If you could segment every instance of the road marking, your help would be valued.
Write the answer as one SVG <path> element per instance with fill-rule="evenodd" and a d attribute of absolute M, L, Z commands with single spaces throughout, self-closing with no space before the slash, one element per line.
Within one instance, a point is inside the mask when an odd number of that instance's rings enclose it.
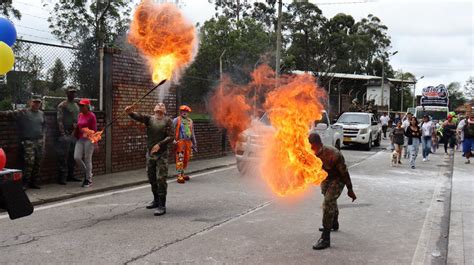
<path fill-rule="evenodd" d="M 142 189 L 149 188 L 149 184 L 145 184 L 138 186 L 104 193 L 93 195 L 87 196 L 79 198 L 51 204 L 42 206 L 35 208 L 35 212 L 44 210 L 63 206 L 76 203 L 103 197 L 119 194 L 125 193 Z M 194 178 L 202 176 L 220 172 L 236 168 L 235 164 L 234 166 L 230 166 L 225 168 L 217 169 L 196 174 L 190 176 L 190 178 Z M 0 220 L 3 219 L 9 218 L 8 214 L 0 215 Z M 172 179 L 167 181 L 167 183 L 172 183 L 177 181 L 176 179 Z"/>

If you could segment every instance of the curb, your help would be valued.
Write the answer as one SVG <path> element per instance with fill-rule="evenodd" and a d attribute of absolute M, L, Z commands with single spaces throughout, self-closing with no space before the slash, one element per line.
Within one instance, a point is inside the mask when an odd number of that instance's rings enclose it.
<path fill-rule="evenodd" d="M 121 189 L 144 184 L 148 183 L 148 180 L 142 180 L 138 181 L 106 187 L 98 189 L 92 190 L 86 190 L 82 192 L 71 194 L 67 194 L 51 198 L 34 201 L 32 202 L 33 206 L 36 206 L 48 203 L 56 202 L 83 196 L 88 195 L 109 191 Z M 198 169 L 193 171 L 189 171 L 189 174 L 194 174 L 203 172 L 213 170 L 229 167 L 236 165 L 236 163 L 231 163 L 229 164 L 221 165 L 217 166 L 209 167 L 202 169 Z M 168 179 L 175 178 L 169 176 Z"/>

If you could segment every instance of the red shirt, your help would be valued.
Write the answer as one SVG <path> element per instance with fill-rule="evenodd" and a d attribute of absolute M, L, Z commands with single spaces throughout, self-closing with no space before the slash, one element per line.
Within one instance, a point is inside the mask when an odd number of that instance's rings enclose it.
<path fill-rule="evenodd" d="M 93 130 L 94 132 L 97 131 L 97 122 L 95 114 L 93 112 L 89 111 L 87 114 L 79 113 L 77 125 L 76 138 L 80 139 L 85 138 L 82 132 L 82 128 L 87 128 Z"/>

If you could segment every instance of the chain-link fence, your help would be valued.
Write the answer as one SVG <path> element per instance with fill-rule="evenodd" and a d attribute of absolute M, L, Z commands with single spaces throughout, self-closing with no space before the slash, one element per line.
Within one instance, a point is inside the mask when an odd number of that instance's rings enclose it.
<path fill-rule="evenodd" d="M 62 99 L 65 98 L 64 88 L 70 85 L 76 86 L 79 90 L 78 96 L 98 99 L 99 75 L 99 64 L 97 51 L 91 47 L 82 49 L 68 46 L 39 42 L 19 39 L 12 48 L 15 55 L 15 64 L 13 70 L 7 73 L 6 77 L 0 85 L 0 110 L 22 107 L 30 99 L 33 94 L 40 95 L 45 99 L 43 108 L 46 110 L 53 110 Z"/>

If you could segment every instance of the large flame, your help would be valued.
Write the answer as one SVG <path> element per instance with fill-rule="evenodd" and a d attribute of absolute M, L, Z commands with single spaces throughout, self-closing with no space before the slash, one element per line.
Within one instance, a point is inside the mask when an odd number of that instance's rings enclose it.
<path fill-rule="evenodd" d="M 318 185 L 327 177 L 327 173 L 322 169 L 322 162 L 314 153 L 308 140 L 308 135 L 309 125 L 315 120 L 320 120 L 323 107 L 321 103 L 321 98 L 325 95 L 323 90 L 317 87 L 315 79 L 308 74 L 304 74 L 285 80 L 281 80 L 282 85 L 277 89 L 269 93 L 265 103 L 265 108 L 268 112 L 269 119 L 276 131 L 272 138 L 264 148 L 261 169 L 262 175 L 271 188 L 273 192 L 280 196 L 292 195 L 300 193 L 306 190 L 309 185 Z"/>
<path fill-rule="evenodd" d="M 192 62 L 197 46 L 197 40 L 195 27 L 185 19 L 178 8 L 173 4 L 160 4 L 154 3 L 150 0 L 145 0 L 140 3 L 135 12 L 128 36 L 128 41 L 135 46 L 147 59 L 151 69 L 153 82 L 157 83 L 165 79 L 169 80 L 174 77 L 175 81 L 180 73 Z"/>
<path fill-rule="evenodd" d="M 234 85 L 227 77 L 221 82 L 210 99 L 210 109 L 217 124 L 227 129 L 233 147 L 238 139 L 238 135 L 250 126 L 252 104 L 257 107 L 257 112 L 266 111 L 275 132 L 270 135 L 266 134 L 259 142 L 264 144 L 261 151 L 260 173 L 273 192 L 279 196 L 286 196 L 299 194 L 303 192 L 311 185 L 318 185 L 327 177 L 327 173 L 322 169 L 322 162 L 314 153 L 308 141 L 308 135 L 311 122 L 320 119 L 324 108 L 321 102 L 326 96 L 325 91 L 317 86 L 315 78 L 308 74 L 293 76 L 286 76 L 276 79 L 274 71 L 267 65 L 261 65 L 251 74 L 252 80 L 247 86 Z M 266 102 L 261 107 L 258 101 L 262 99 Z"/>
<path fill-rule="evenodd" d="M 232 148 L 235 148 L 236 143 L 241 132 L 249 127 L 251 121 L 249 116 L 249 112 L 251 108 L 247 103 L 243 93 L 245 89 L 234 84 L 232 82 L 229 77 L 224 77 L 223 80 L 216 89 L 214 93 L 210 98 L 208 107 L 213 115 L 213 118 L 217 125 L 227 129 L 227 133 L 229 137 Z"/>

